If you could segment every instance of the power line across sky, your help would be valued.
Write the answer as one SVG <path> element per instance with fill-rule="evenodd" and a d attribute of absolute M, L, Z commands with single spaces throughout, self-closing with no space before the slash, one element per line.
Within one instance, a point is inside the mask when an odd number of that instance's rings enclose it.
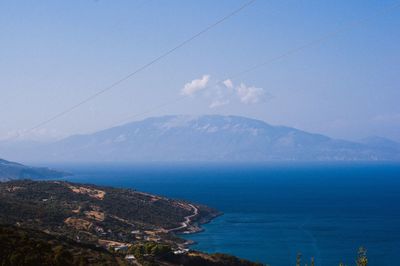
<path fill-rule="evenodd" d="M 381 16 L 394 10 L 400 6 L 400 2 L 386 7 L 372 10 L 370 14 L 335 27 L 334 29 L 325 30 L 325 33 L 319 35 L 319 37 L 303 42 L 298 45 L 293 46 L 285 51 L 253 65 L 249 64 L 245 67 L 236 71 L 230 70 L 231 75 L 227 75 L 222 79 L 217 79 L 221 77 L 215 77 L 216 81 L 207 84 L 207 88 L 218 86 L 222 86 L 222 82 L 228 79 L 235 80 L 235 83 L 240 82 L 239 78 L 249 73 L 260 69 L 275 62 L 279 61 L 292 56 L 310 48 L 315 47 L 330 40 L 343 33 L 361 25 L 375 17 Z M 145 70 L 180 49 L 220 24 L 224 22 L 254 3 L 256 0 L 246 2 L 242 5 L 209 25 L 160 55 L 155 57 L 135 70 L 131 72 L 107 86 L 84 98 L 72 105 L 35 125 L 29 129 L 23 131 L 24 136 L 36 130 L 41 129 L 46 125 L 61 118 L 65 115 L 92 101 L 107 92 L 111 91 L 116 87 L 128 80 L 134 78 L 136 74 Z M 110 127 L 116 126 L 152 112 L 180 102 L 183 100 L 189 98 L 187 95 L 181 95 L 165 101 L 148 107 L 142 106 L 140 111 L 130 115 L 127 115 L 125 119 L 121 119 L 118 123 L 113 123 Z M 251 27 L 244 22 L 252 21 L 253 24 L 260 23 L 260 21 L 250 16 L 246 16 L 244 21 L 239 21 L 246 31 Z M 258 32 L 260 29 L 256 27 L 252 27 L 254 32 Z M 246 58 L 254 58 L 250 53 L 246 54 Z M 334 23 L 336 18 L 332 16 L 329 21 Z M 159 79 L 163 79 L 162 74 Z M 224 9 L 228 8 L 228 4 Z M 265 21 L 264 17 L 261 21 Z M 257 58 L 261 58 L 260 54 Z M 348 43 L 350 40 L 346 40 Z"/>
<path fill-rule="evenodd" d="M 42 127 L 47 124 L 58 119 L 85 104 L 93 100 L 106 92 L 111 90 L 119 85 L 124 82 L 132 78 L 139 73 L 147 69 L 154 64 L 160 61 L 169 55 L 173 53 L 214 28 L 239 13 L 247 7 L 253 4 L 257 0 L 251 0 L 246 2 L 242 5 L 198 32 L 190 37 L 181 42 L 177 45 L 170 49 L 133 71 L 102 89 L 91 95 L 85 98 L 73 105 L 67 108 L 45 120 L 35 125 L 26 131 L 31 132 Z"/>
<path fill-rule="evenodd" d="M 208 88 L 218 86 L 222 84 L 225 80 L 235 80 L 249 73 L 291 56 L 304 50 L 321 44 L 330 40 L 340 34 L 350 30 L 378 16 L 380 16 L 390 12 L 400 7 L 400 2 L 395 4 L 387 7 L 382 10 L 373 14 L 373 15 L 354 20 L 346 24 L 341 26 L 334 30 L 326 33 L 319 37 L 310 41 L 292 48 L 276 56 L 270 58 L 257 64 L 244 69 L 238 72 L 228 75 L 224 78 L 216 81 L 206 87 Z M 131 121 L 136 118 L 150 113 L 181 101 L 191 97 L 188 95 L 182 95 L 171 100 L 166 101 L 160 104 L 150 107 L 147 109 L 129 116 L 123 119 L 118 122 L 108 126 L 106 128 L 114 127 Z"/>

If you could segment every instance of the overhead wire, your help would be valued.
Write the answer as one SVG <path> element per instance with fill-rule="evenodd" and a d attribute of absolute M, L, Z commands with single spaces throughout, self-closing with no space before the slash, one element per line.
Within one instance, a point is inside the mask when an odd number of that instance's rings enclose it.
<path fill-rule="evenodd" d="M 141 72 L 186 45 L 212 29 L 240 12 L 255 2 L 257 0 L 251 0 L 246 2 L 238 8 L 229 13 L 208 26 L 190 37 L 181 42 L 177 45 L 170 49 L 133 71 L 102 89 L 87 97 L 73 105 L 67 108 L 45 120 L 38 123 L 27 130 L 27 132 L 30 132 L 40 128 L 49 123 L 69 113 L 90 101 L 107 92 Z"/>
<path fill-rule="evenodd" d="M 300 52 L 310 47 L 318 45 L 323 43 L 348 30 L 373 18 L 378 16 L 389 12 L 395 9 L 400 7 L 400 2 L 395 4 L 388 7 L 383 10 L 365 18 L 354 20 L 342 27 L 323 35 L 320 37 L 286 51 L 285 52 L 260 63 L 254 65 L 232 75 L 229 75 L 222 79 L 218 80 L 211 85 L 207 86 L 208 87 L 218 86 L 224 81 L 229 79 L 234 80 L 239 77 L 275 62 L 283 59 L 292 55 Z M 152 107 L 142 112 L 136 113 L 108 127 L 113 127 L 130 121 L 135 118 L 152 112 L 177 102 L 185 99 L 190 97 L 187 95 L 181 95 L 181 96 Z"/>

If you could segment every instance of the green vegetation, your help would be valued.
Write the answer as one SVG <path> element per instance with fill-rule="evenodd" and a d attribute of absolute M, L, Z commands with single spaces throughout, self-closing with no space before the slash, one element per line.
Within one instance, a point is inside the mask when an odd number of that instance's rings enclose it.
<path fill-rule="evenodd" d="M 368 266 L 367 251 L 364 247 L 360 247 L 358 251 L 356 262 L 356 266 Z M 298 253 L 296 259 L 296 266 L 301 266 L 301 253 Z M 315 266 L 315 262 L 314 258 L 311 258 L 311 262 L 310 264 L 311 266 Z M 347 265 L 342 262 L 341 262 L 337 265 L 341 266 L 345 266 Z M 303 264 L 306 266 L 308 266 L 308 264 Z"/>
<path fill-rule="evenodd" d="M 47 234 L 36 230 L 24 229 L 13 226 L 8 226 L 0 225 L 0 265 L 4 266 L 23 265 L 55 265 L 59 266 L 68 265 L 124 265 L 122 260 L 102 249 L 92 245 L 86 245 L 75 242 L 63 237 L 59 237 Z"/>
<path fill-rule="evenodd" d="M 147 242 L 143 243 L 139 243 L 132 246 L 128 249 L 128 254 L 133 254 L 138 261 L 139 262 L 144 265 L 158 265 L 157 262 L 161 261 L 170 260 L 174 255 L 172 251 L 172 248 L 168 245 L 152 242 Z"/>
<path fill-rule="evenodd" d="M 366 266 L 368 265 L 367 252 L 365 248 L 364 247 L 360 247 L 358 252 L 358 256 L 356 261 L 357 265 L 358 266 Z"/>
<path fill-rule="evenodd" d="M 138 261 L 143 265 L 153 266 L 160 265 L 163 263 L 169 263 L 169 265 L 198 266 L 262 266 L 262 264 L 250 262 L 230 255 L 222 254 L 206 254 L 194 251 L 189 251 L 186 253 L 178 254 L 174 254 L 172 249 L 170 246 L 153 242 L 147 242 L 145 243 L 135 244 L 128 249 L 128 254 L 133 254 Z"/>
<path fill-rule="evenodd" d="M 134 230 L 160 232 L 164 230 L 181 226 L 184 217 L 192 214 L 194 210 L 186 203 L 146 194 L 129 189 L 121 189 L 54 181 L 43 181 L 17 180 L 0 183 L 0 224 L 18 224 L 24 227 L 42 230 L 48 230 L 53 233 L 66 235 L 73 239 L 92 242 L 102 239 L 124 242 L 131 242 L 136 240 L 136 236 L 130 232 Z M 207 221 L 218 214 L 215 210 L 202 206 L 197 206 L 200 211 L 198 216 L 193 217 L 193 223 Z"/>
<path fill-rule="evenodd" d="M 149 256 L 162 257 L 170 255 L 172 252 L 172 250 L 170 246 L 153 242 L 145 242 L 147 243 L 142 243 L 136 244 L 130 247 L 128 253 L 136 255 L 134 256 L 138 258 L 142 258 L 145 256 Z"/>

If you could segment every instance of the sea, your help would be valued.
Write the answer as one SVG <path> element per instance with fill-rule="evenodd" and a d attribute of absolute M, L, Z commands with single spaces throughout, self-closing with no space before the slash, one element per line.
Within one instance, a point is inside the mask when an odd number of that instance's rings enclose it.
<path fill-rule="evenodd" d="M 200 251 L 226 253 L 273 266 L 295 265 L 297 255 L 301 254 L 303 263 L 310 265 L 311 256 L 315 258 L 315 265 L 327 266 L 336 265 L 342 262 L 348 265 L 355 265 L 358 248 L 363 246 L 367 251 L 370 266 L 394 266 L 400 259 L 400 164 L 390 163 L 272 163 L 256 164 L 228 163 L 224 164 L 208 163 L 145 163 L 141 164 L 107 164 L 54 165 L 52 166 L 75 174 L 67 178 L 69 181 L 127 188 L 133 188 L 138 190 L 207 205 L 222 211 L 223 215 L 204 225 L 204 232 L 182 236 L 197 243 L 191 247 Z"/>

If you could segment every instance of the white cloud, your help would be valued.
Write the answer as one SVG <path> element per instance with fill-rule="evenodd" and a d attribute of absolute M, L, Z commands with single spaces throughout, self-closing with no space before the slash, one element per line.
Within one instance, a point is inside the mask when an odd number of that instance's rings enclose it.
<path fill-rule="evenodd" d="M 231 79 L 227 79 L 221 82 L 219 82 L 213 85 L 210 85 L 210 75 L 203 75 L 201 78 L 192 80 L 191 82 L 186 83 L 181 91 L 181 95 L 190 96 L 199 96 L 205 99 L 210 101 L 209 108 L 217 108 L 222 106 L 227 105 L 233 102 L 239 102 L 243 104 L 256 104 L 265 100 L 269 94 L 262 88 L 257 87 L 253 86 L 248 86 L 243 83 L 239 85 L 235 85 Z M 202 93 L 199 94 L 200 90 Z"/>
<path fill-rule="evenodd" d="M 232 80 L 228 79 L 224 81 L 223 80 L 223 84 L 224 84 L 226 88 L 232 89 L 234 86 Z"/>
<path fill-rule="evenodd" d="M 240 83 L 242 84 L 236 88 L 239 99 L 242 103 L 247 104 L 254 104 L 260 102 L 264 100 L 266 95 L 265 91 L 263 88 L 259 88 L 252 86 L 247 87 L 244 83 Z"/>
<path fill-rule="evenodd" d="M 197 92 L 202 89 L 206 88 L 207 85 L 210 79 L 210 75 L 203 75 L 201 79 L 197 79 L 193 80 L 192 81 L 185 84 L 183 89 L 181 90 L 181 94 L 183 95 L 192 96 Z"/>

